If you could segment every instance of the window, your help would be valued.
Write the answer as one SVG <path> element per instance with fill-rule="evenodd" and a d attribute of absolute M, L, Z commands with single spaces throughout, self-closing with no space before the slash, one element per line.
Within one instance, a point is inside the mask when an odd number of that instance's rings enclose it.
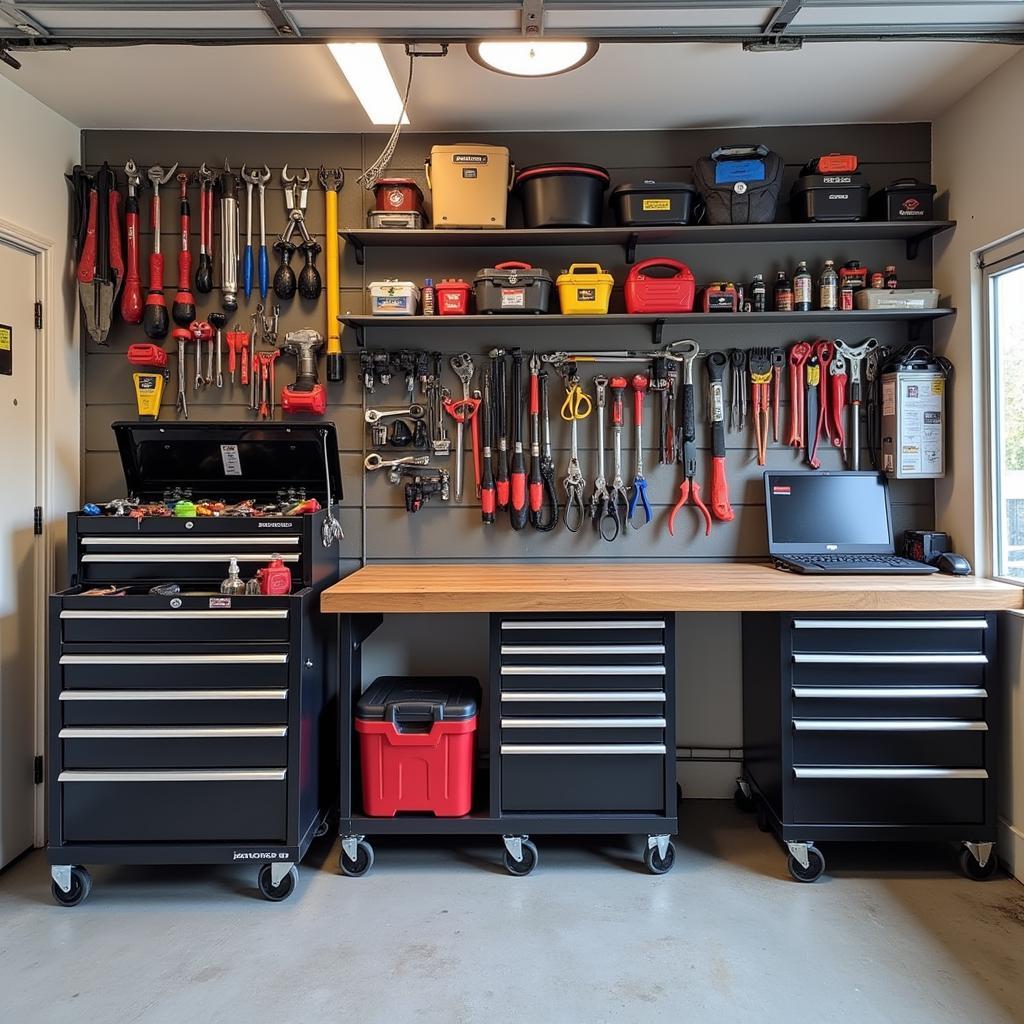
<path fill-rule="evenodd" d="M 1024 583 L 1024 254 L 1018 251 L 1014 255 L 988 264 L 985 271 L 987 286 L 988 312 L 992 378 L 992 415 L 991 419 L 992 455 L 991 493 L 993 518 L 992 564 L 995 575 Z"/>

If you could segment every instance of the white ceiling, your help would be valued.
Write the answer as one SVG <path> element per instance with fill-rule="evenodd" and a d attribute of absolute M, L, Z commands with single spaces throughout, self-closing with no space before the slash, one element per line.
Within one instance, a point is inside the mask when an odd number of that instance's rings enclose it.
<path fill-rule="evenodd" d="M 678 43 L 605 43 L 591 63 L 567 75 L 532 82 L 491 73 L 472 62 L 462 46 L 453 46 L 448 58 L 417 60 L 410 111 L 411 131 L 640 129 L 872 121 L 930 120 L 1016 53 L 1014 46 L 952 42 L 888 42 L 810 43 L 797 52 L 744 53 L 738 44 Z M 172 45 L 92 48 L 17 54 L 24 66 L 18 72 L 0 64 L 0 72 L 79 127 L 116 129 L 345 132 L 373 130 L 324 45 L 266 44 L 228 47 Z M 401 46 L 387 45 L 385 51 L 397 82 L 403 89 L 408 65 Z"/>

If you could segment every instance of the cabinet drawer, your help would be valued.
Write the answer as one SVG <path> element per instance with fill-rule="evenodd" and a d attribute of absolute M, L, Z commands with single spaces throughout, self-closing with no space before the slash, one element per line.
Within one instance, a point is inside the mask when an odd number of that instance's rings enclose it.
<path fill-rule="evenodd" d="M 286 842 L 286 770 L 233 770 L 213 771 L 120 771 L 66 770 L 57 777 L 62 787 L 63 837 L 64 842 Z"/>
<path fill-rule="evenodd" d="M 792 819 L 795 823 L 904 825 L 983 824 L 985 817 L 985 789 L 988 775 L 983 770 L 963 769 L 831 769 L 794 768 L 795 779 L 790 788 Z"/>
<path fill-rule="evenodd" d="M 984 653 L 988 623 L 984 616 L 967 616 L 951 618 L 925 617 L 916 618 L 851 619 L 818 617 L 796 617 L 792 624 L 792 649 L 799 653 L 852 653 L 901 654 Z"/>
<path fill-rule="evenodd" d="M 859 718 L 926 717 L 980 720 L 984 718 L 987 690 L 981 686 L 908 686 L 890 685 L 828 686 L 800 685 L 792 688 L 794 718 Z"/>
<path fill-rule="evenodd" d="M 812 654 L 793 654 L 792 679 L 794 685 L 847 686 L 863 685 L 904 687 L 911 686 L 982 686 L 985 681 L 987 662 L 984 654 L 899 655 Z"/>
<path fill-rule="evenodd" d="M 163 768 L 176 769 L 205 768 L 283 767 L 287 765 L 287 726 L 66 726 L 59 730 L 64 768 L 131 769 Z"/>
<path fill-rule="evenodd" d="M 540 663 L 540 659 L 531 659 L 520 664 L 502 664 L 500 670 L 502 691 L 535 690 L 595 691 L 600 690 L 616 691 L 638 689 L 648 690 L 663 687 L 667 671 L 664 663 L 652 664 L 629 663 L 618 665 L 592 665 L 568 664 L 553 666 Z"/>
<path fill-rule="evenodd" d="M 577 717 L 565 715 L 550 717 L 534 717 L 502 716 L 501 723 L 503 743 L 663 743 L 666 720 L 660 717 L 594 716 Z"/>
<path fill-rule="evenodd" d="M 153 645 L 131 651 L 126 644 L 119 653 L 102 653 L 79 645 L 77 650 L 63 649 L 59 659 L 63 688 L 116 689 L 223 688 L 226 680 L 246 688 L 288 686 L 289 656 L 287 650 L 248 649 L 231 651 L 219 649 L 205 651 L 194 648 L 177 650 L 155 649 Z"/>
<path fill-rule="evenodd" d="M 500 633 L 502 645 L 554 645 L 563 644 L 578 645 L 607 644 L 624 645 L 663 644 L 666 625 L 664 619 L 653 617 L 644 619 L 612 618 L 564 619 L 505 619 L 501 621 Z"/>
<path fill-rule="evenodd" d="M 287 689 L 210 689 L 206 690 L 66 690 L 60 693 L 61 724 L 66 726 L 131 725 L 270 725 L 287 723 Z"/>
<path fill-rule="evenodd" d="M 665 812 L 666 747 L 662 744 L 524 744 L 501 743 L 501 764 L 502 810 L 508 812 Z"/>
<path fill-rule="evenodd" d="M 602 717 L 663 715 L 667 697 L 663 691 L 619 690 L 519 690 L 501 692 L 501 715 L 511 717 L 553 717 L 562 715 L 575 717 L 594 716 Z"/>
<path fill-rule="evenodd" d="M 100 583 L 146 583 L 173 579 L 178 582 L 207 581 L 224 577 L 232 557 L 239 562 L 242 576 L 247 578 L 268 563 L 272 554 L 278 554 L 292 572 L 293 579 L 304 580 L 307 576 L 301 552 L 285 546 L 286 537 L 236 537 L 210 538 L 188 537 L 159 539 L 132 536 L 116 538 L 81 538 L 82 552 L 79 562 L 79 582 L 83 584 Z"/>
<path fill-rule="evenodd" d="M 60 613 L 63 640 L 67 642 L 106 643 L 137 642 L 287 642 L 289 638 L 289 612 L 287 608 L 213 609 L 139 609 L 125 610 L 64 608 Z"/>
<path fill-rule="evenodd" d="M 793 762 L 799 765 L 864 766 L 916 766 L 925 765 L 956 768 L 979 768 L 985 766 L 985 749 L 986 723 L 959 719 L 877 719 L 798 719 L 793 722 Z"/>

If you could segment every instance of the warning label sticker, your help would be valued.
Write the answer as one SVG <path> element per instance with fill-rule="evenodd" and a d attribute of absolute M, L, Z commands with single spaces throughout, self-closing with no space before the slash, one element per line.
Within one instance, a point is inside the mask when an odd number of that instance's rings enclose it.
<path fill-rule="evenodd" d="M 671 200 L 667 198 L 646 198 L 642 200 L 642 211 L 647 212 L 669 211 L 671 208 Z"/>

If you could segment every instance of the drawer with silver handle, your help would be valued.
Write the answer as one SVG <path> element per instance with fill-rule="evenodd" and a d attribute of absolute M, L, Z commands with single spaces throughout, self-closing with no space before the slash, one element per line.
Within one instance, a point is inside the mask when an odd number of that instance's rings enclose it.
<path fill-rule="evenodd" d="M 501 664 L 499 671 L 502 691 L 535 690 L 600 690 L 621 691 L 635 689 L 663 689 L 668 672 L 664 663 L 639 665 L 635 659 L 627 659 L 619 664 L 584 664 L 576 663 L 552 665 L 541 663 L 541 659 L 529 658 L 518 664 Z"/>
<path fill-rule="evenodd" d="M 239 768 L 255 765 L 277 768 L 287 767 L 288 730 L 286 725 L 147 726 L 63 726 L 58 733 L 65 769 L 172 769 Z"/>
<path fill-rule="evenodd" d="M 812 616 L 798 616 L 793 619 L 791 635 L 793 651 L 799 653 L 928 655 L 953 654 L 980 654 L 984 652 L 990 628 L 986 615 L 932 616 L 919 616 L 872 618 Z"/>
<path fill-rule="evenodd" d="M 837 718 L 882 719 L 901 717 L 958 719 L 976 721 L 984 719 L 988 690 L 981 685 L 918 685 L 910 686 L 893 684 L 845 686 L 798 685 L 792 688 L 792 710 L 794 719 L 824 719 Z"/>
<path fill-rule="evenodd" d="M 667 698 L 664 690 L 548 690 L 526 689 L 511 691 L 503 690 L 501 694 L 501 713 L 503 717 L 520 718 L 536 717 L 549 718 L 565 716 L 579 718 L 602 717 L 663 717 Z"/>
<path fill-rule="evenodd" d="M 264 598 L 234 598 L 228 608 L 211 608 L 209 599 L 183 598 L 178 600 L 179 607 L 171 607 L 168 599 L 158 599 L 162 607 L 155 607 L 152 600 L 149 608 L 127 607 L 107 607 L 63 608 L 59 615 L 63 639 L 67 643 L 174 642 L 288 642 L 290 627 L 289 599 Z"/>
<path fill-rule="evenodd" d="M 183 544 L 180 549 L 163 548 L 159 550 L 99 551 L 88 549 L 79 559 L 80 583 L 111 583 L 126 584 L 173 579 L 179 582 L 203 580 L 225 576 L 232 557 L 239 562 L 243 578 L 254 575 L 256 569 L 266 564 L 275 552 L 291 570 L 294 579 L 302 580 L 306 575 L 301 552 L 282 550 L 272 543 L 254 550 L 251 545 L 225 543 L 220 550 Z"/>
<path fill-rule="evenodd" d="M 223 688 L 227 682 L 246 688 L 288 686 L 289 656 L 287 648 L 275 649 L 273 645 L 250 645 L 232 650 L 224 645 L 189 646 L 171 644 L 155 650 L 153 644 L 133 646 L 125 643 L 114 653 L 98 652 L 86 645 L 64 645 L 58 660 L 64 689 L 160 689 Z"/>
<path fill-rule="evenodd" d="M 554 644 L 577 645 L 603 644 L 634 645 L 664 644 L 666 620 L 655 616 L 636 618 L 608 616 L 604 617 L 539 619 L 535 618 L 513 619 L 503 618 L 500 623 L 500 639 L 502 644 L 527 645 L 549 645 Z"/>
<path fill-rule="evenodd" d="M 282 725 L 288 722 L 288 689 L 262 689 L 222 688 L 218 689 L 164 690 L 64 690 L 59 694 L 60 724 L 64 726 L 140 726 L 149 725 L 172 726 L 213 725 Z"/>
<path fill-rule="evenodd" d="M 552 717 L 507 715 L 503 713 L 501 720 L 501 738 L 503 743 L 520 744 L 555 744 L 564 743 L 609 744 L 664 743 L 666 723 L 665 717 L 651 716 L 609 716 L 560 714 Z"/>
<path fill-rule="evenodd" d="M 988 662 L 984 653 L 903 654 L 847 654 L 798 652 L 792 655 L 791 680 L 796 686 L 856 686 L 860 685 L 904 687 L 927 686 L 985 686 Z"/>

